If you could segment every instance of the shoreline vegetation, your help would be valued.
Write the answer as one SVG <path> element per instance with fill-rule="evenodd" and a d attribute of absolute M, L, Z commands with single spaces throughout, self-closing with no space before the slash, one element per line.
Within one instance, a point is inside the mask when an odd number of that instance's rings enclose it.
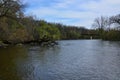
<path fill-rule="evenodd" d="M 24 13 L 25 5 L 19 0 L 3 0 L 1 1 L 0 2 L 0 47 L 6 47 L 10 45 L 14 45 L 31 44 L 50 45 L 59 44 L 55 41 L 59 40 L 84 39 L 98 39 L 109 40 L 120 41 L 120 14 L 115 16 L 108 17 L 104 17 L 102 16 L 95 19 L 93 25 L 92 25 L 94 29 L 88 29 L 83 26 L 76 26 L 64 25 L 59 23 L 55 23 L 47 22 L 43 20 L 38 20 L 33 16 L 28 16 L 24 15 Z"/>

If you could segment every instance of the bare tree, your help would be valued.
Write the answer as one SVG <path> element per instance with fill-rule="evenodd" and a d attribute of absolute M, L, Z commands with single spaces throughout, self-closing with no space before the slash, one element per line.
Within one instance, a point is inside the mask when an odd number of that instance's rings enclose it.
<path fill-rule="evenodd" d="M 120 30 L 120 14 L 118 14 L 118 15 L 110 17 L 110 24 L 115 26 L 113 27 L 116 28 L 118 30 Z"/>
<path fill-rule="evenodd" d="M 97 29 L 98 31 L 99 36 L 100 36 L 102 39 L 105 31 L 105 30 L 109 30 L 109 26 L 110 26 L 109 22 L 109 18 L 107 17 L 100 16 L 102 17 L 99 17 L 95 19 L 93 24 L 92 27 Z"/>
<path fill-rule="evenodd" d="M 113 16 L 110 18 L 111 24 L 116 23 L 120 25 L 120 14 L 119 14 L 115 16 Z"/>
<path fill-rule="evenodd" d="M 106 17 L 100 16 L 102 17 L 99 17 L 95 19 L 93 24 L 92 27 L 103 30 L 107 28 L 109 25 L 109 19 Z"/>

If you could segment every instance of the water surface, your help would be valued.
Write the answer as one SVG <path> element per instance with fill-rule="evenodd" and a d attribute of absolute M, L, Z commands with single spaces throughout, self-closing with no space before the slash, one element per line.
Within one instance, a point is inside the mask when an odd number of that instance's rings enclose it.
<path fill-rule="evenodd" d="M 0 49 L 0 80 L 120 80 L 120 42 L 95 40 L 66 40 L 64 41 L 59 41 L 59 45 L 58 46 L 50 47 L 30 46 L 27 45 L 23 46 L 16 46 L 5 48 Z"/>

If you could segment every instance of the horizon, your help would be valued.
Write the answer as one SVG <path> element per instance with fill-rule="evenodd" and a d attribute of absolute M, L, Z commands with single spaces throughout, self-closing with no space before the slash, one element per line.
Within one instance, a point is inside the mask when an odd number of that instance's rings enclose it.
<path fill-rule="evenodd" d="M 92 28 L 91 26 L 94 21 L 95 18 L 102 16 L 108 16 L 106 17 L 113 16 L 119 14 L 120 10 L 120 0 L 115 0 L 113 1 L 109 0 L 103 1 L 105 0 L 86 0 L 88 1 L 80 0 L 72 0 L 68 1 L 64 0 L 45 0 L 47 1 L 43 0 L 23 0 L 25 1 L 23 2 L 28 4 L 28 7 L 26 7 L 25 14 L 26 15 L 35 15 L 37 18 L 38 19 L 44 20 L 48 22 L 56 23 L 60 23 L 65 25 L 78 26 L 78 27 L 80 26 L 84 26 L 84 27 L 89 29 Z"/>

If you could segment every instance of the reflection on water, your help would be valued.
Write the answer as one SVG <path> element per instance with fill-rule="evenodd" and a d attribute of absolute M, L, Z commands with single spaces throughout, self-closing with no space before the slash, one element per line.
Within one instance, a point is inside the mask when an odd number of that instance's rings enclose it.
<path fill-rule="evenodd" d="M 115 42 L 96 40 L 68 40 L 64 41 L 59 41 L 59 45 L 58 46 L 50 47 L 29 46 L 19 46 L 9 47 L 4 49 L 0 49 L 0 80 L 119 80 L 120 78 L 120 42 Z"/>

